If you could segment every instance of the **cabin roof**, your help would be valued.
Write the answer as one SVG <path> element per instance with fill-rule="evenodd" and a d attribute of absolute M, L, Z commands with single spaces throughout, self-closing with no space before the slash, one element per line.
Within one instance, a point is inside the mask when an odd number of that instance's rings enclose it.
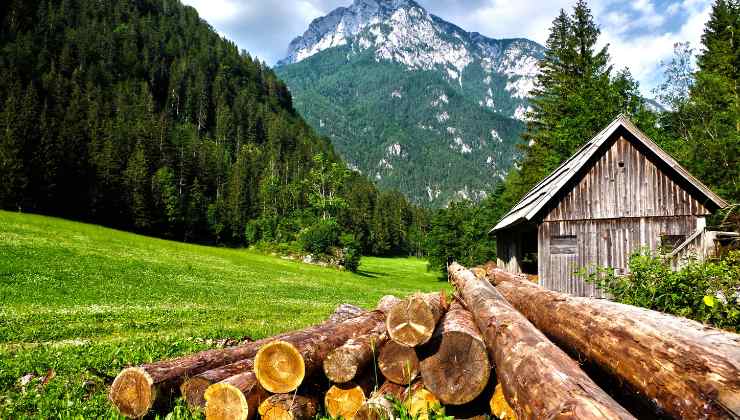
<path fill-rule="evenodd" d="M 505 215 L 490 232 L 494 232 L 526 221 L 532 221 L 542 209 L 556 199 L 558 195 L 579 173 L 592 159 L 601 150 L 601 146 L 605 144 L 619 128 L 625 129 L 636 138 L 638 142 L 655 154 L 655 156 L 672 169 L 676 177 L 693 186 L 703 197 L 705 202 L 711 202 L 719 208 L 727 207 L 727 202 L 694 177 L 674 159 L 640 130 L 625 115 L 620 115 L 590 140 L 573 155 L 534 187 Z"/>

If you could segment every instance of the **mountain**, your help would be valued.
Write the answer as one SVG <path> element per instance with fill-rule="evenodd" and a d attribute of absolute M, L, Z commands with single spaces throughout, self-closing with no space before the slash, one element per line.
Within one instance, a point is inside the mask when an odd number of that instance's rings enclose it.
<path fill-rule="evenodd" d="M 412 0 L 356 0 L 348 7 L 341 7 L 312 22 L 306 32 L 291 42 L 286 57 L 277 64 L 276 72 L 291 90 L 296 108 L 318 131 L 331 139 L 336 149 L 354 169 L 371 177 L 380 187 L 398 189 L 416 202 L 430 207 L 441 206 L 458 197 L 483 198 L 508 172 L 516 155 L 531 90 L 538 70 L 537 61 L 545 54 L 542 46 L 526 39 L 490 39 L 478 33 L 470 33 L 430 13 Z"/>
<path fill-rule="evenodd" d="M 406 255 L 417 250 L 421 241 L 412 226 L 420 212 L 398 193 L 378 191 L 372 182 L 355 173 L 345 180 L 344 166 L 328 140 L 315 132 L 294 109 L 288 89 L 266 65 L 240 51 L 234 43 L 224 39 L 191 8 L 177 1 L 147 0 L 68 0 L 62 1 L 16 0 L 0 4 L 0 148 L 0 208 L 61 216 L 187 241 L 247 245 L 257 242 L 294 242 L 310 227 L 323 226 L 324 243 L 339 239 L 335 226 L 317 222 L 329 213 L 336 216 L 346 246 L 358 244 L 365 253 Z"/>

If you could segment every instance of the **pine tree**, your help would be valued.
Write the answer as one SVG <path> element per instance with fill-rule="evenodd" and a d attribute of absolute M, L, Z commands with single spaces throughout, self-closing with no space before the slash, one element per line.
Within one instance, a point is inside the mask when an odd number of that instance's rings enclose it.
<path fill-rule="evenodd" d="M 128 162 L 128 166 L 124 172 L 124 177 L 126 185 L 128 189 L 129 204 L 129 208 L 134 227 L 141 230 L 149 228 L 151 224 L 150 203 L 150 189 L 149 170 L 144 148 L 141 142 L 137 142 L 136 146 Z"/>
<path fill-rule="evenodd" d="M 713 7 L 711 16 L 706 25 L 702 40 L 703 49 L 697 60 L 698 70 L 695 75 L 695 82 L 691 88 L 689 102 L 679 111 L 691 121 L 686 134 L 686 140 L 689 147 L 687 164 L 695 175 L 714 188 L 722 195 L 734 201 L 740 201 L 740 100 L 738 96 L 738 87 L 740 72 L 740 5 L 733 1 L 717 0 Z"/>

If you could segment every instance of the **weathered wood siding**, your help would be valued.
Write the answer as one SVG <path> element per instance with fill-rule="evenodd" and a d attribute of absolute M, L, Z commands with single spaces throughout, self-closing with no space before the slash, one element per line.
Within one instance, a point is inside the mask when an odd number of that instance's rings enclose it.
<path fill-rule="evenodd" d="M 548 288 L 577 295 L 602 297 L 601 292 L 574 273 L 584 267 L 614 267 L 619 273 L 627 273 L 629 255 L 642 248 L 658 249 L 663 235 L 691 235 L 709 211 L 687 191 L 674 181 L 634 145 L 621 136 L 613 140 L 606 151 L 544 217 L 538 229 L 538 273 L 543 285 Z"/>
<path fill-rule="evenodd" d="M 597 219 L 631 217 L 689 215 L 706 215 L 710 212 L 685 190 L 670 178 L 654 163 L 623 137 L 619 137 L 589 171 L 560 201 L 545 217 L 544 221 Z"/>
<path fill-rule="evenodd" d="M 602 293 L 592 285 L 585 282 L 582 277 L 575 273 L 582 268 L 591 268 L 595 266 L 612 267 L 622 274 L 628 273 L 628 260 L 630 255 L 641 248 L 656 249 L 661 245 L 661 235 L 691 235 L 697 227 L 697 216 L 684 216 L 628 218 L 543 222 L 538 229 L 538 272 L 542 285 L 550 289 L 582 296 L 603 297 Z"/>

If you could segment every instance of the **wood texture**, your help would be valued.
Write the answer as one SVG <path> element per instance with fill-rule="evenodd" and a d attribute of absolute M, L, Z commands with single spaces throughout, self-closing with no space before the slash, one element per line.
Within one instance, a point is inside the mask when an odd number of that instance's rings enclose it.
<path fill-rule="evenodd" d="M 214 384 L 236 375 L 253 370 L 253 359 L 246 359 L 227 365 L 201 373 L 184 381 L 180 387 L 181 394 L 191 409 L 200 408 L 205 408 L 205 393 L 208 387 Z"/>
<path fill-rule="evenodd" d="M 501 420 L 516 420 L 516 415 L 506 400 L 504 395 L 502 386 L 499 384 L 497 384 L 493 395 L 490 400 L 490 414 Z"/>
<path fill-rule="evenodd" d="M 259 413 L 261 418 L 265 420 L 309 420 L 314 418 L 318 412 L 318 402 L 315 398 L 307 396 L 291 394 L 274 394 L 259 405 Z"/>
<path fill-rule="evenodd" d="M 401 301 L 400 299 L 395 296 L 391 295 L 384 295 L 379 301 L 376 309 L 381 311 L 387 314 L 392 308 L 394 306 Z"/>
<path fill-rule="evenodd" d="M 280 335 L 239 346 L 222 349 L 214 349 L 172 359 L 125 369 L 117 376 L 111 387 L 109 397 L 119 412 L 125 416 L 133 418 L 142 417 L 148 413 L 155 404 L 169 400 L 178 389 L 185 379 L 218 367 L 254 357 L 261 346 L 271 341 L 289 338 L 299 340 L 314 333 L 325 325 L 334 322 L 327 322 L 302 330 L 285 333 Z M 332 316 L 335 321 L 357 316 L 356 306 L 339 306 Z"/>
<path fill-rule="evenodd" d="M 323 363 L 329 353 L 349 340 L 381 328 L 385 319 L 384 313 L 376 310 L 347 320 L 343 322 L 327 324 L 303 340 L 272 347 L 269 353 L 261 349 L 255 360 L 255 372 L 260 382 L 268 391 L 278 393 L 286 393 L 295 390 L 305 377 L 310 376 L 322 369 Z M 301 362 L 293 363 L 298 358 Z"/>
<path fill-rule="evenodd" d="M 341 346 L 333 350 L 328 354 L 323 363 L 324 373 L 329 380 L 336 383 L 343 383 L 351 381 L 355 379 L 356 375 L 366 369 L 376 361 L 379 353 L 379 349 L 384 345 L 387 340 L 387 336 L 384 322 L 378 328 L 368 333 L 358 337 L 350 339 Z"/>
<path fill-rule="evenodd" d="M 740 418 L 740 335 L 708 327 L 693 321 L 645 309 L 598 299 L 575 297 L 547 290 L 501 270 L 489 269 L 489 277 L 506 299 L 538 328 L 559 344 L 593 363 L 657 405 L 658 409 L 676 418 Z"/>
<path fill-rule="evenodd" d="M 325 395 L 324 402 L 324 408 L 331 418 L 342 418 L 346 420 L 353 420 L 356 414 L 366 401 L 369 394 L 372 390 L 372 382 L 365 378 L 359 383 L 348 383 L 332 385 Z"/>
<path fill-rule="evenodd" d="M 396 304 L 387 312 L 386 323 L 386 328 L 390 338 L 400 344 L 412 347 L 426 343 L 431 338 L 437 323 L 443 314 L 446 308 L 445 295 L 440 293 L 417 293 Z"/>
<path fill-rule="evenodd" d="M 576 418 L 581 419 L 631 419 L 635 418 L 595 384 L 580 368 L 577 363 L 551 342 L 522 315 L 511 306 L 506 300 L 489 282 L 476 278 L 473 273 L 454 262 L 449 268 L 450 280 L 473 315 L 477 325 L 482 332 L 490 357 L 494 362 L 498 379 L 502 386 L 507 400 L 520 419 Z"/>
<path fill-rule="evenodd" d="M 402 385 L 409 385 L 419 374 L 420 363 L 415 349 L 398 343 L 389 339 L 381 349 L 378 358 L 378 367 L 383 376 L 390 381 Z"/>
<path fill-rule="evenodd" d="M 484 340 L 477 327 L 472 314 L 461 305 L 458 301 L 454 300 L 436 329 L 431 340 L 421 353 L 428 353 L 428 357 L 422 357 L 420 364 L 421 377 L 427 389 L 433 393 L 443 404 L 460 405 L 473 401 L 487 386 L 491 370 Z"/>
<path fill-rule="evenodd" d="M 355 416 L 355 420 L 394 420 L 396 416 L 393 409 L 393 405 L 390 399 L 394 399 L 400 401 L 404 398 L 405 387 L 387 380 L 372 394 L 358 411 Z"/>
<path fill-rule="evenodd" d="M 268 396 L 267 392 L 260 386 L 252 372 L 246 375 L 239 375 L 213 385 L 209 386 L 204 393 L 205 407 L 205 415 L 208 420 L 251 420 L 255 418 L 260 403 L 265 400 Z"/>
<path fill-rule="evenodd" d="M 420 380 L 411 385 L 409 389 L 406 392 L 406 397 L 403 401 L 404 406 L 412 418 L 420 420 L 428 420 L 431 418 L 433 410 L 440 407 L 440 401 L 436 396 L 425 387 L 424 382 Z"/>

